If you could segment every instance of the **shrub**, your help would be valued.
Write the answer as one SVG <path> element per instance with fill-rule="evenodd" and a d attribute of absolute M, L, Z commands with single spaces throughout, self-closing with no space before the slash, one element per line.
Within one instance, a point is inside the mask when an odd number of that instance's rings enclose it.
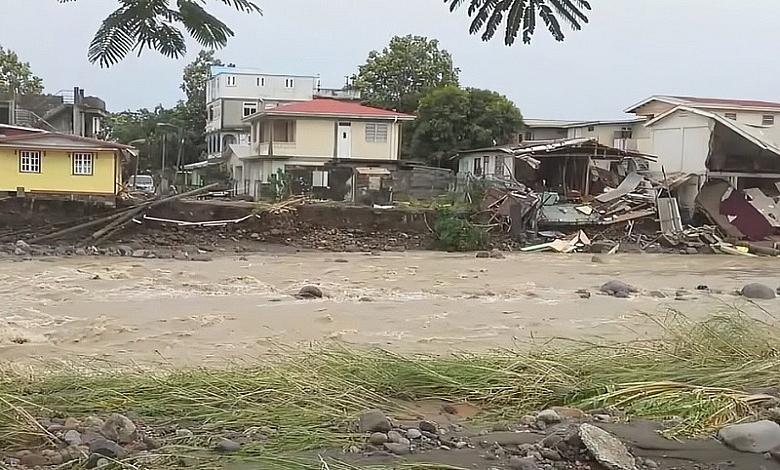
<path fill-rule="evenodd" d="M 466 218 L 456 213 L 451 208 L 438 208 L 436 212 L 436 218 L 433 229 L 436 240 L 436 244 L 439 249 L 450 251 L 472 251 L 484 248 L 487 241 L 487 235 L 485 231 L 469 222 Z"/>

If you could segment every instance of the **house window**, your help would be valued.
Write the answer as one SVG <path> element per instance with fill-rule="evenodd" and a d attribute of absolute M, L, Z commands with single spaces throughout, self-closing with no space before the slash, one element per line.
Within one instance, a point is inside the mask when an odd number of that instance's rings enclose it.
<path fill-rule="evenodd" d="M 287 78 L 285 81 L 285 87 L 288 88 L 294 88 L 295 84 L 295 80 L 291 78 Z"/>
<path fill-rule="evenodd" d="M 236 76 L 227 76 L 226 79 L 226 85 L 229 87 L 235 87 L 236 85 Z"/>
<path fill-rule="evenodd" d="M 41 151 L 20 151 L 20 172 L 25 173 L 41 173 Z"/>
<path fill-rule="evenodd" d="M 480 157 L 476 157 L 473 161 L 473 174 L 476 176 L 481 176 L 482 174 L 482 160 Z"/>
<path fill-rule="evenodd" d="M 273 142 L 284 142 L 291 143 L 295 142 L 295 121 L 289 120 L 278 120 L 273 122 Z"/>
<path fill-rule="evenodd" d="M 533 133 L 529 131 L 525 133 L 525 139 L 523 139 L 527 141 L 529 140 L 533 140 Z"/>
<path fill-rule="evenodd" d="M 588 126 L 587 131 L 589 132 L 593 132 L 595 131 L 595 127 L 593 126 Z"/>
<path fill-rule="evenodd" d="M 729 112 L 725 113 L 725 118 L 736 121 L 737 119 L 737 115 L 736 113 L 732 113 Z"/>
<path fill-rule="evenodd" d="M 94 155 L 91 153 L 72 153 L 72 171 L 73 175 L 93 175 L 93 163 Z"/>
<path fill-rule="evenodd" d="M 762 118 L 762 125 L 769 126 L 773 126 L 774 124 L 774 115 L 764 115 Z"/>
<path fill-rule="evenodd" d="M 488 173 L 490 157 L 488 156 L 483 156 L 483 162 L 482 167 L 485 174 L 487 174 Z"/>
<path fill-rule="evenodd" d="M 505 168 L 504 167 L 504 156 L 497 156 L 495 157 L 494 168 L 494 174 L 496 175 L 503 176 Z"/>
<path fill-rule="evenodd" d="M 97 136 L 101 131 L 101 118 L 93 115 L 92 120 L 92 128 L 93 136 Z"/>
<path fill-rule="evenodd" d="M 256 102 L 244 102 L 243 105 L 243 117 L 247 117 L 251 115 L 256 114 L 258 111 L 258 106 Z"/>
<path fill-rule="evenodd" d="M 214 110 L 213 106 L 209 106 L 208 111 L 208 117 L 209 121 L 213 121 L 214 119 Z"/>
<path fill-rule="evenodd" d="M 386 143 L 388 138 L 388 133 L 389 125 L 385 123 L 367 123 L 365 129 L 365 134 L 366 142 L 371 143 Z"/>
<path fill-rule="evenodd" d="M 256 80 L 257 86 L 260 87 L 264 87 L 265 85 L 265 77 L 257 77 Z"/>
<path fill-rule="evenodd" d="M 328 172 L 321 170 L 312 170 L 312 187 L 328 187 Z"/>

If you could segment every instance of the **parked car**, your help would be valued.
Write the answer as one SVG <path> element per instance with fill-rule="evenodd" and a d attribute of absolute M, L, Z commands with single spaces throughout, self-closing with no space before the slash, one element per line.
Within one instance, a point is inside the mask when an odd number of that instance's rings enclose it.
<path fill-rule="evenodd" d="M 132 189 L 137 190 L 143 191 L 149 193 L 155 193 L 155 187 L 153 177 L 149 175 L 132 175 L 128 180 L 128 187 Z"/>

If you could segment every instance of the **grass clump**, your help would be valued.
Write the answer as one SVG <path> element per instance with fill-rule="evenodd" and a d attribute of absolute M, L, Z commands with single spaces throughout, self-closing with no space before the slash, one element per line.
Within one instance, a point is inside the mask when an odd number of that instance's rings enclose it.
<path fill-rule="evenodd" d="M 448 207 L 439 207 L 436 211 L 436 216 L 433 229 L 436 240 L 436 245 L 438 249 L 449 251 L 472 251 L 482 249 L 486 246 L 488 239 L 486 231 L 474 225 L 463 215 L 456 212 L 452 209 Z"/>
<path fill-rule="evenodd" d="M 263 464 L 263 468 L 320 468 L 316 460 L 303 464 L 297 457 L 303 452 L 327 448 L 345 448 L 365 438 L 355 432 L 354 422 L 362 410 L 380 408 L 391 414 L 414 414 L 411 401 L 429 399 L 471 403 L 484 411 L 483 419 L 507 420 L 553 405 L 577 406 L 587 410 L 606 407 L 617 408 L 633 416 L 675 420 L 669 434 L 691 436 L 706 434 L 724 424 L 741 420 L 776 398 L 758 392 L 780 386 L 780 356 L 776 348 L 780 339 L 777 328 L 737 312 L 727 312 L 696 322 L 674 312 L 663 318 L 646 317 L 658 325 L 662 335 L 657 339 L 615 343 L 593 343 L 560 339 L 542 345 L 477 354 L 454 354 L 446 356 L 405 356 L 379 349 L 361 350 L 333 344 L 312 350 L 285 351 L 284 358 L 218 370 L 211 369 L 114 371 L 103 368 L 61 369 L 31 376 L 9 371 L 0 380 L 0 448 L 29 447 L 31 439 L 46 437 L 33 418 L 44 416 L 80 416 L 117 412 L 138 414 L 146 425 L 153 427 L 180 426 L 195 430 L 195 436 L 184 443 L 170 439 L 161 453 L 197 455 L 198 450 L 210 447 L 214 439 L 225 430 L 267 433 L 268 439 L 244 447 L 236 459 Z M 348 466 L 335 462 L 329 468 L 348 470 Z"/>

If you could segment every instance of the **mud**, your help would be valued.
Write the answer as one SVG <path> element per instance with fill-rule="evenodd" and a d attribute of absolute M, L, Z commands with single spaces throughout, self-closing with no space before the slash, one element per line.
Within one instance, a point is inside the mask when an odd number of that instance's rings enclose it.
<path fill-rule="evenodd" d="M 658 328 L 640 314 L 676 309 L 696 318 L 733 305 L 746 306 L 744 300 L 732 294 L 745 283 L 758 281 L 777 286 L 776 260 L 719 256 L 619 255 L 593 259 L 592 255 L 510 254 L 503 259 L 476 259 L 474 255 L 427 252 L 383 253 L 378 256 L 353 253 L 302 252 L 219 257 L 205 264 L 177 260 L 89 257 L 0 260 L 0 360 L 28 363 L 43 359 L 101 358 L 121 363 L 168 362 L 174 365 L 213 364 L 265 354 L 283 345 L 301 345 L 334 340 L 365 346 L 387 347 L 401 353 L 471 351 L 517 346 L 555 336 L 617 339 L 654 334 Z M 627 300 L 599 294 L 599 286 L 612 279 L 619 279 L 640 289 Z M 322 300 L 298 300 L 293 295 L 306 284 L 318 285 L 326 294 Z M 780 300 L 760 304 L 769 314 L 780 312 Z M 753 306 L 747 311 L 765 315 Z M 705 284 L 710 290 L 695 290 Z"/>

